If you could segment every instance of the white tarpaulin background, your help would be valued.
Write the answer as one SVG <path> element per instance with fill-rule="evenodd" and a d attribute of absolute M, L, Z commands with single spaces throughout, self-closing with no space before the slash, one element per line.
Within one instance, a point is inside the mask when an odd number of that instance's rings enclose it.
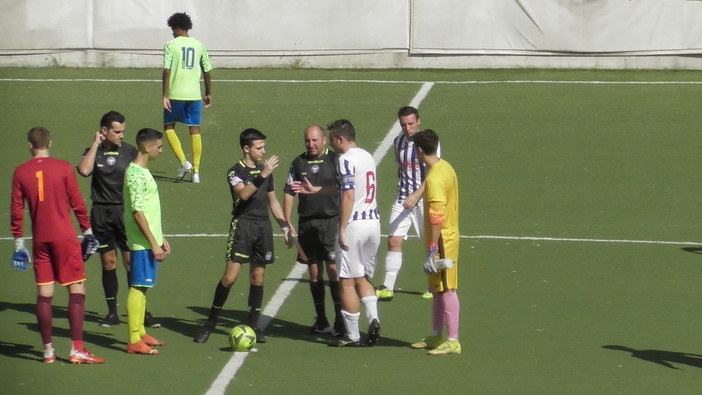
<path fill-rule="evenodd" d="M 269 0 L 176 0 L 169 1 L 141 0 L 2 0 L 4 19 L 8 22 L 5 36 L 0 36 L 0 50 L 87 48 L 91 49 L 160 50 L 167 39 L 173 38 L 165 21 L 174 12 L 184 11 L 190 15 L 194 24 L 191 35 L 203 41 L 210 51 L 279 52 L 397 49 L 408 48 L 409 15 L 407 0 L 299 0 L 291 1 Z"/>
<path fill-rule="evenodd" d="M 293 56 L 300 61 L 296 64 L 324 67 L 525 67 L 630 67 L 631 59 L 660 57 L 653 64 L 663 67 L 702 68 L 702 1 L 682 0 L 299 0 L 292 1 L 262 0 L 0 0 L 5 29 L 0 38 L 0 66 L 35 65 L 159 67 L 162 45 L 172 37 L 165 21 L 173 12 L 184 11 L 192 16 L 194 24 L 191 35 L 206 43 L 217 67 L 262 66 L 281 66 Z M 630 57 L 626 64 L 602 62 L 603 57 Z"/>
<path fill-rule="evenodd" d="M 699 52 L 702 48 L 702 1 L 622 0 L 414 0 L 412 8 L 412 29 L 411 52 L 426 54 L 472 54 L 481 53 L 504 54 L 543 53 L 626 54 L 669 54 L 694 51 Z"/>

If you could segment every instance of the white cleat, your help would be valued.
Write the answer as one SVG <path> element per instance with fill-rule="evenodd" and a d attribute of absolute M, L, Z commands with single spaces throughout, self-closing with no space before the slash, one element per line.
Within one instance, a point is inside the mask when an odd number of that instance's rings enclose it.
<path fill-rule="evenodd" d="M 178 172 L 177 177 L 178 180 L 182 180 L 185 176 L 188 173 L 193 170 L 193 165 L 188 161 L 186 161 L 180 168 Z"/>

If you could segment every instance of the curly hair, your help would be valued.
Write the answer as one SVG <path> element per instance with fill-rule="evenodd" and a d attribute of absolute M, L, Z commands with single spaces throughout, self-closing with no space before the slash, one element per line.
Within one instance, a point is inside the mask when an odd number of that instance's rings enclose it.
<path fill-rule="evenodd" d="M 189 15 L 185 13 L 174 13 L 169 17 L 167 21 L 167 25 L 172 29 L 177 28 L 187 31 L 192 29 L 192 21 Z"/>

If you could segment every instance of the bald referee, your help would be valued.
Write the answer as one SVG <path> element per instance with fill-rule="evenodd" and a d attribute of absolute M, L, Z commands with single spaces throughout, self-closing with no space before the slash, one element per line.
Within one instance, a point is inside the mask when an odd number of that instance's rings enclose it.
<path fill-rule="evenodd" d="M 297 213 L 299 222 L 296 231 L 291 219 L 295 197 L 297 193 L 293 191 L 293 184 L 307 178 L 314 186 L 335 186 L 339 183 L 336 165 L 338 155 L 327 148 L 327 140 L 324 129 L 320 125 L 312 124 L 305 131 L 304 138 L 306 151 L 294 159 L 290 167 L 284 191 L 284 200 L 283 209 L 286 221 L 294 234 L 298 234 L 300 247 L 308 259 L 304 264 L 308 264 L 310 280 L 309 286 L 317 319 L 310 329 L 310 333 L 332 333 L 336 336 L 343 336 L 345 332 L 339 293 L 339 280 L 336 263 L 336 237 L 339 220 L 339 209 L 338 192 L 325 194 L 300 194 Z M 329 282 L 329 289 L 334 306 L 335 315 L 334 328 L 330 326 L 326 313 L 324 272 L 326 268 Z M 303 262 L 302 258 L 298 256 L 298 262 Z"/>

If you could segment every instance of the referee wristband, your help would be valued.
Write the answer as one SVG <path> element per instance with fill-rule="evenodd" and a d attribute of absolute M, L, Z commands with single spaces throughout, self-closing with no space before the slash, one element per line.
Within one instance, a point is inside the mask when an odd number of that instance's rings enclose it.
<path fill-rule="evenodd" d="M 258 188 L 265 182 L 265 178 L 263 177 L 259 174 L 252 180 L 252 184 L 257 188 Z"/>

